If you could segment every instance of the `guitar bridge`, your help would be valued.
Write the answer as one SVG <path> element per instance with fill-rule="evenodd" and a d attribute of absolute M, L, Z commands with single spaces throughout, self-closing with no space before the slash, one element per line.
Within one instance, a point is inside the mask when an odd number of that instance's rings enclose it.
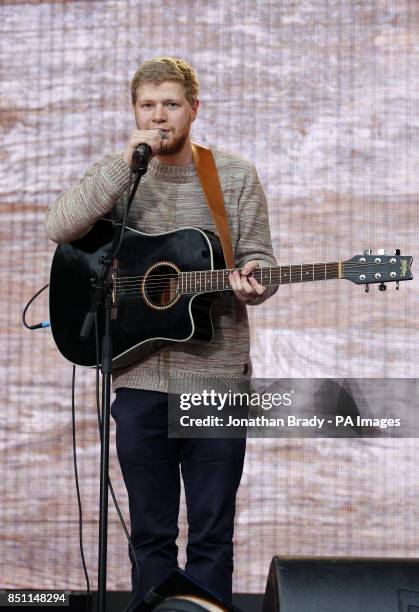
<path fill-rule="evenodd" d="M 116 306 L 116 274 L 112 273 L 111 276 L 111 292 L 112 306 Z"/>
<path fill-rule="evenodd" d="M 111 280 L 111 297 L 112 303 L 111 318 L 116 320 L 117 316 L 117 305 L 116 286 L 117 272 L 118 264 L 118 260 L 114 260 L 114 263 L 112 267 L 110 276 Z"/>

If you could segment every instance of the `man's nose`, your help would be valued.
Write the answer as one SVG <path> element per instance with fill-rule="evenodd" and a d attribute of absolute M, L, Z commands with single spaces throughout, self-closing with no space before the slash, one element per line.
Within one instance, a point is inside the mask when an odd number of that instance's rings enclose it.
<path fill-rule="evenodd" d="M 153 115 L 153 122 L 157 123 L 161 123 L 165 121 L 166 121 L 166 113 L 164 108 L 163 105 L 156 104 Z"/>

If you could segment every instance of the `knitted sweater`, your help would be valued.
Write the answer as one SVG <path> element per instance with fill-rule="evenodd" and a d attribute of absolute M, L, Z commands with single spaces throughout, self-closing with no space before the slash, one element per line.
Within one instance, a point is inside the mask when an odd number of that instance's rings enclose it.
<path fill-rule="evenodd" d="M 113 371 L 113 388 L 123 387 L 162 391 L 182 392 L 182 388 L 201 387 L 214 378 L 237 381 L 247 378 L 251 372 L 249 353 L 249 331 L 246 307 L 233 295 L 216 300 L 212 309 L 214 337 L 211 343 L 171 343 L 139 364 Z M 162 164 L 156 159 L 152 159 L 138 189 L 128 217 L 128 226 L 149 233 L 159 233 L 187 226 L 216 231 L 194 165 L 175 166 Z M 236 266 L 240 267 L 250 260 L 259 260 L 260 265 L 276 265 L 272 249 L 266 200 L 254 166 L 242 158 L 217 150 L 213 151 L 225 202 Z M 47 210 L 46 229 L 48 237 L 58 243 L 70 242 L 83 236 L 97 220 L 109 213 L 114 206 L 121 218 L 129 180 L 129 168 L 119 153 L 107 156 L 89 169 L 77 186 L 59 196 Z M 256 303 L 262 302 L 274 293 L 271 287 Z"/>

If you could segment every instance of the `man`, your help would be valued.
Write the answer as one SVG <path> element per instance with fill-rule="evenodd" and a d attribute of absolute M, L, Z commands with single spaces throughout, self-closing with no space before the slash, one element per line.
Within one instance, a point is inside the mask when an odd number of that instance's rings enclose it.
<path fill-rule="evenodd" d="M 234 295 L 217 300 L 213 308 L 214 340 L 209 344 L 173 343 L 139 364 L 113 373 L 113 382 L 116 395 L 111 412 L 116 422 L 117 451 L 129 498 L 132 540 L 140 570 L 139 577 L 133 564 L 133 588 L 139 590 L 138 600 L 142 599 L 149 589 L 163 580 L 177 564 L 177 546 L 180 482 L 179 465 L 183 476 L 189 525 L 186 572 L 229 601 L 232 595 L 233 550 L 232 544 L 236 493 L 241 477 L 245 451 L 245 439 L 167 439 L 167 394 L 171 385 L 179 389 L 192 384 L 204 387 L 214 378 L 235 382 L 250 376 L 249 335 L 246 306 L 261 303 L 272 293 L 254 279 L 250 274 L 258 265 L 275 265 L 269 229 L 266 201 L 254 167 L 242 158 L 217 150 L 213 151 L 225 202 L 236 266 L 242 269 L 229 276 Z M 141 143 L 149 144 L 153 155 L 129 213 L 128 225 L 148 233 L 159 233 L 188 225 L 215 231 L 209 209 L 192 160 L 190 130 L 199 108 L 197 78 L 191 66 L 178 58 L 159 57 L 140 65 L 131 83 L 131 93 L 136 125 L 122 154 L 109 155 L 92 167 L 77 186 L 60 196 L 48 211 L 46 223 L 48 237 L 57 242 L 69 242 L 84 235 L 95 222 L 115 208 L 121 216 L 134 149 Z"/>

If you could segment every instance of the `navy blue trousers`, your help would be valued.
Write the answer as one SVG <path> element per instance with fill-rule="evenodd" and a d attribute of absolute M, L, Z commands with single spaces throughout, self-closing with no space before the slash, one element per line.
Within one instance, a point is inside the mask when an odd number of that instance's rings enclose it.
<path fill-rule="evenodd" d="M 117 453 L 128 494 L 131 525 L 131 535 L 140 573 L 139 577 L 131 555 L 133 592 L 139 587 L 138 601 L 142 600 L 150 588 L 162 582 L 177 565 L 178 518 L 180 495 L 180 471 L 183 478 L 186 500 L 188 524 L 187 563 L 184 570 L 208 588 L 228 601 L 232 599 L 233 539 L 236 494 L 242 475 L 246 442 L 244 438 L 228 439 L 215 438 L 203 439 L 169 439 L 167 433 L 167 395 L 159 392 L 122 388 L 117 390 L 111 413 L 116 423 L 116 435 Z"/>

